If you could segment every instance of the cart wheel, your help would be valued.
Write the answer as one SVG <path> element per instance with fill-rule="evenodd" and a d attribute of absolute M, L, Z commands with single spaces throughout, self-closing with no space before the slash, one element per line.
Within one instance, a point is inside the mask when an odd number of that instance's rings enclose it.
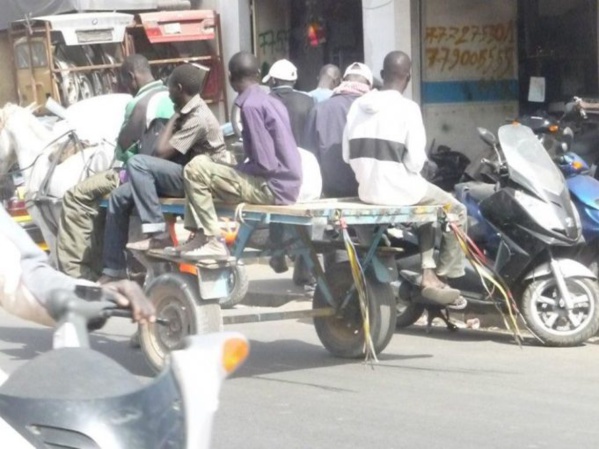
<path fill-rule="evenodd" d="M 168 324 L 151 323 L 140 327 L 140 344 L 146 360 L 154 370 L 160 371 L 164 365 L 167 354 L 171 351 L 182 347 L 185 337 L 195 334 L 205 334 L 222 330 L 222 320 L 218 300 L 198 302 L 200 296 L 196 277 L 192 275 L 179 273 L 166 273 L 157 277 L 147 288 L 146 293 L 155 306 L 157 318 L 168 320 Z"/>
<path fill-rule="evenodd" d="M 231 271 L 229 279 L 229 287 L 231 292 L 229 296 L 220 300 L 220 306 L 223 308 L 231 308 L 240 303 L 246 296 L 249 286 L 249 279 L 245 265 L 244 265 L 238 261 L 235 267 Z"/>
<path fill-rule="evenodd" d="M 334 316 L 314 318 L 314 323 L 317 334 L 324 347 L 335 356 L 346 358 L 356 358 L 365 355 L 365 341 L 358 295 L 355 290 L 348 304 Z M 366 280 L 366 288 L 369 301 L 369 313 L 371 334 L 376 354 L 384 350 L 392 338 L 395 329 L 396 317 L 396 301 L 390 284 L 381 283 L 367 275 Z M 349 262 L 343 262 L 332 265 L 325 275 L 328 286 L 335 301 L 339 303 L 343 300 L 346 292 L 354 285 Z M 314 293 L 313 309 L 330 307 L 319 286 Z"/>

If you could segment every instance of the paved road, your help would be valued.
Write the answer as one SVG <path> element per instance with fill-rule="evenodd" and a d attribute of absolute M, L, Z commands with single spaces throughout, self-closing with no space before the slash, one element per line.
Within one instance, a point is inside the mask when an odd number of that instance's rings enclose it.
<path fill-rule="evenodd" d="M 596 448 L 599 440 L 598 414 L 599 408 L 599 346 L 593 342 L 579 348 L 553 349 L 531 345 L 519 349 L 506 334 L 464 330 L 452 335 L 442 329 L 435 329 L 428 336 L 421 327 L 397 334 L 374 369 L 358 361 L 345 361 L 330 357 L 321 346 L 310 322 L 290 321 L 233 326 L 251 338 L 252 352 L 249 361 L 224 387 L 220 409 L 215 422 L 213 447 L 217 449 L 310 448 L 314 449 L 349 448 L 503 448 Z M 36 355 L 50 348 L 51 332 L 10 317 L 0 311 L 0 367 L 11 372 Z M 134 327 L 124 319 L 115 319 L 92 338 L 93 346 L 118 360 L 140 377 L 150 376 L 141 353 L 130 350 L 126 342 Z"/>

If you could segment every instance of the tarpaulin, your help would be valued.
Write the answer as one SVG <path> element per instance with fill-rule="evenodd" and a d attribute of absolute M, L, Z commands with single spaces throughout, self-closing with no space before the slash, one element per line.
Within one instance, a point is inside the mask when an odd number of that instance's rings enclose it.
<path fill-rule="evenodd" d="M 58 14 L 68 12 L 101 11 L 151 10 L 158 8 L 159 0 L 0 0 L 0 30 L 8 29 L 13 21 L 40 16 Z"/>

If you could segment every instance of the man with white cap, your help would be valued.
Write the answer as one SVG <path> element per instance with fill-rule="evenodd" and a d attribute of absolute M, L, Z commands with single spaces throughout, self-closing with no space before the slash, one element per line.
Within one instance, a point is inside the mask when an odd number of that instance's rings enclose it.
<path fill-rule="evenodd" d="M 327 100 L 317 103 L 310 113 L 306 125 L 303 142 L 305 148 L 313 153 L 319 162 L 322 178 L 322 191 L 325 196 L 330 198 L 353 197 L 358 196 L 358 185 L 354 173 L 348 164 L 343 161 L 342 154 L 342 140 L 347 114 L 352 103 L 358 98 L 371 90 L 373 83 L 373 76 L 371 70 L 364 64 L 355 61 L 347 67 L 340 85 L 333 90 L 333 95 Z M 307 271 L 304 278 L 296 273 L 295 279 L 298 284 L 304 283 L 309 284 L 315 282 Z"/>
<path fill-rule="evenodd" d="M 281 101 L 285 106 L 288 112 L 292 131 L 295 139 L 299 146 L 302 147 L 304 134 L 305 125 L 309 114 L 315 103 L 314 99 L 309 94 L 293 89 L 297 79 L 297 69 L 294 64 L 286 59 L 282 59 L 275 62 L 271 67 L 268 74 L 264 77 L 262 81 L 270 86 L 271 90 L 270 94 Z"/>
<path fill-rule="evenodd" d="M 323 180 L 323 192 L 326 197 L 353 197 L 358 195 L 358 186 L 354 173 L 348 164 L 343 161 L 342 154 L 342 138 L 348 112 L 352 103 L 358 98 L 371 90 L 373 83 L 373 76 L 371 71 L 364 63 L 354 62 L 347 67 L 341 84 L 334 89 L 332 97 L 318 104 L 312 109 L 307 122 L 304 137 L 305 148 L 313 152 L 319 161 Z"/>

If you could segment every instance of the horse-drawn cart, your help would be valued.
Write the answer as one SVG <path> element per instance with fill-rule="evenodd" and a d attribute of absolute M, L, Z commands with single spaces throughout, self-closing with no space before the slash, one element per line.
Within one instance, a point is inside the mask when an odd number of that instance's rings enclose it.
<path fill-rule="evenodd" d="M 217 207 L 218 216 L 234 219 L 240 224 L 233 246 L 230 260 L 197 262 L 193 270 L 182 269 L 188 261 L 153 252 L 138 256 L 148 268 L 146 291 L 157 308 L 157 323 L 145 326 L 141 329 L 140 340 L 143 351 L 151 365 L 157 368 L 161 366 L 167 353 L 181 344 L 187 334 L 219 331 L 223 324 L 307 317 L 313 317 L 318 336 L 325 348 L 335 356 L 350 358 L 362 356 L 367 351 L 366 340 L 375 354 L 383 351 L 395 331 L 396 301 L 390 282 L 396 278 L 393 250 L 380 245 L 384 230 L 392 224 L 431 222 L 438 219 L 438 208 L 434 206 L 398 207 L 368 205 L 355 200 L 334 200 L 328 199 L 288 206 L 222 205 Z M 218 299 L 226 296 L 229 276 L 235 264 L 242 263 L 244 258 L 275 254 L 283 251 L 289 255 L 302 258 L 317 280 L 312 310 L 263 312 L 248 308 L 243 310 L 221 311 Z M 282 246 L 276 247 L 270 242 L 254 243 L 251 237 L 270 223 L 286 224 L 285 238 Z M 346 248 L 347 243 L 357 257 L 353 260 L 330 263 L 324 271 L 318 259 L 319 253 Z M 183 215 L 183 200 L 167 199 L 162 201 L 164 213 Z M 357 244 L 354 237 L 350 243 L 348 230 L 368 229 L 369 241 L 364 245 Z M 363 276 L 361 282 L 355 283 L 356 272 L 352 268 L 358 267 Z M 367 298 L 364 304 L 368 313 L 360 305 L 360 296 Z M 370 339 L 366 338 L 365 329 L 369 329 Z M 252 246 L 263 247 L 257 251 Z M 368 318 L 364 327 L 364 315 Z"/>

